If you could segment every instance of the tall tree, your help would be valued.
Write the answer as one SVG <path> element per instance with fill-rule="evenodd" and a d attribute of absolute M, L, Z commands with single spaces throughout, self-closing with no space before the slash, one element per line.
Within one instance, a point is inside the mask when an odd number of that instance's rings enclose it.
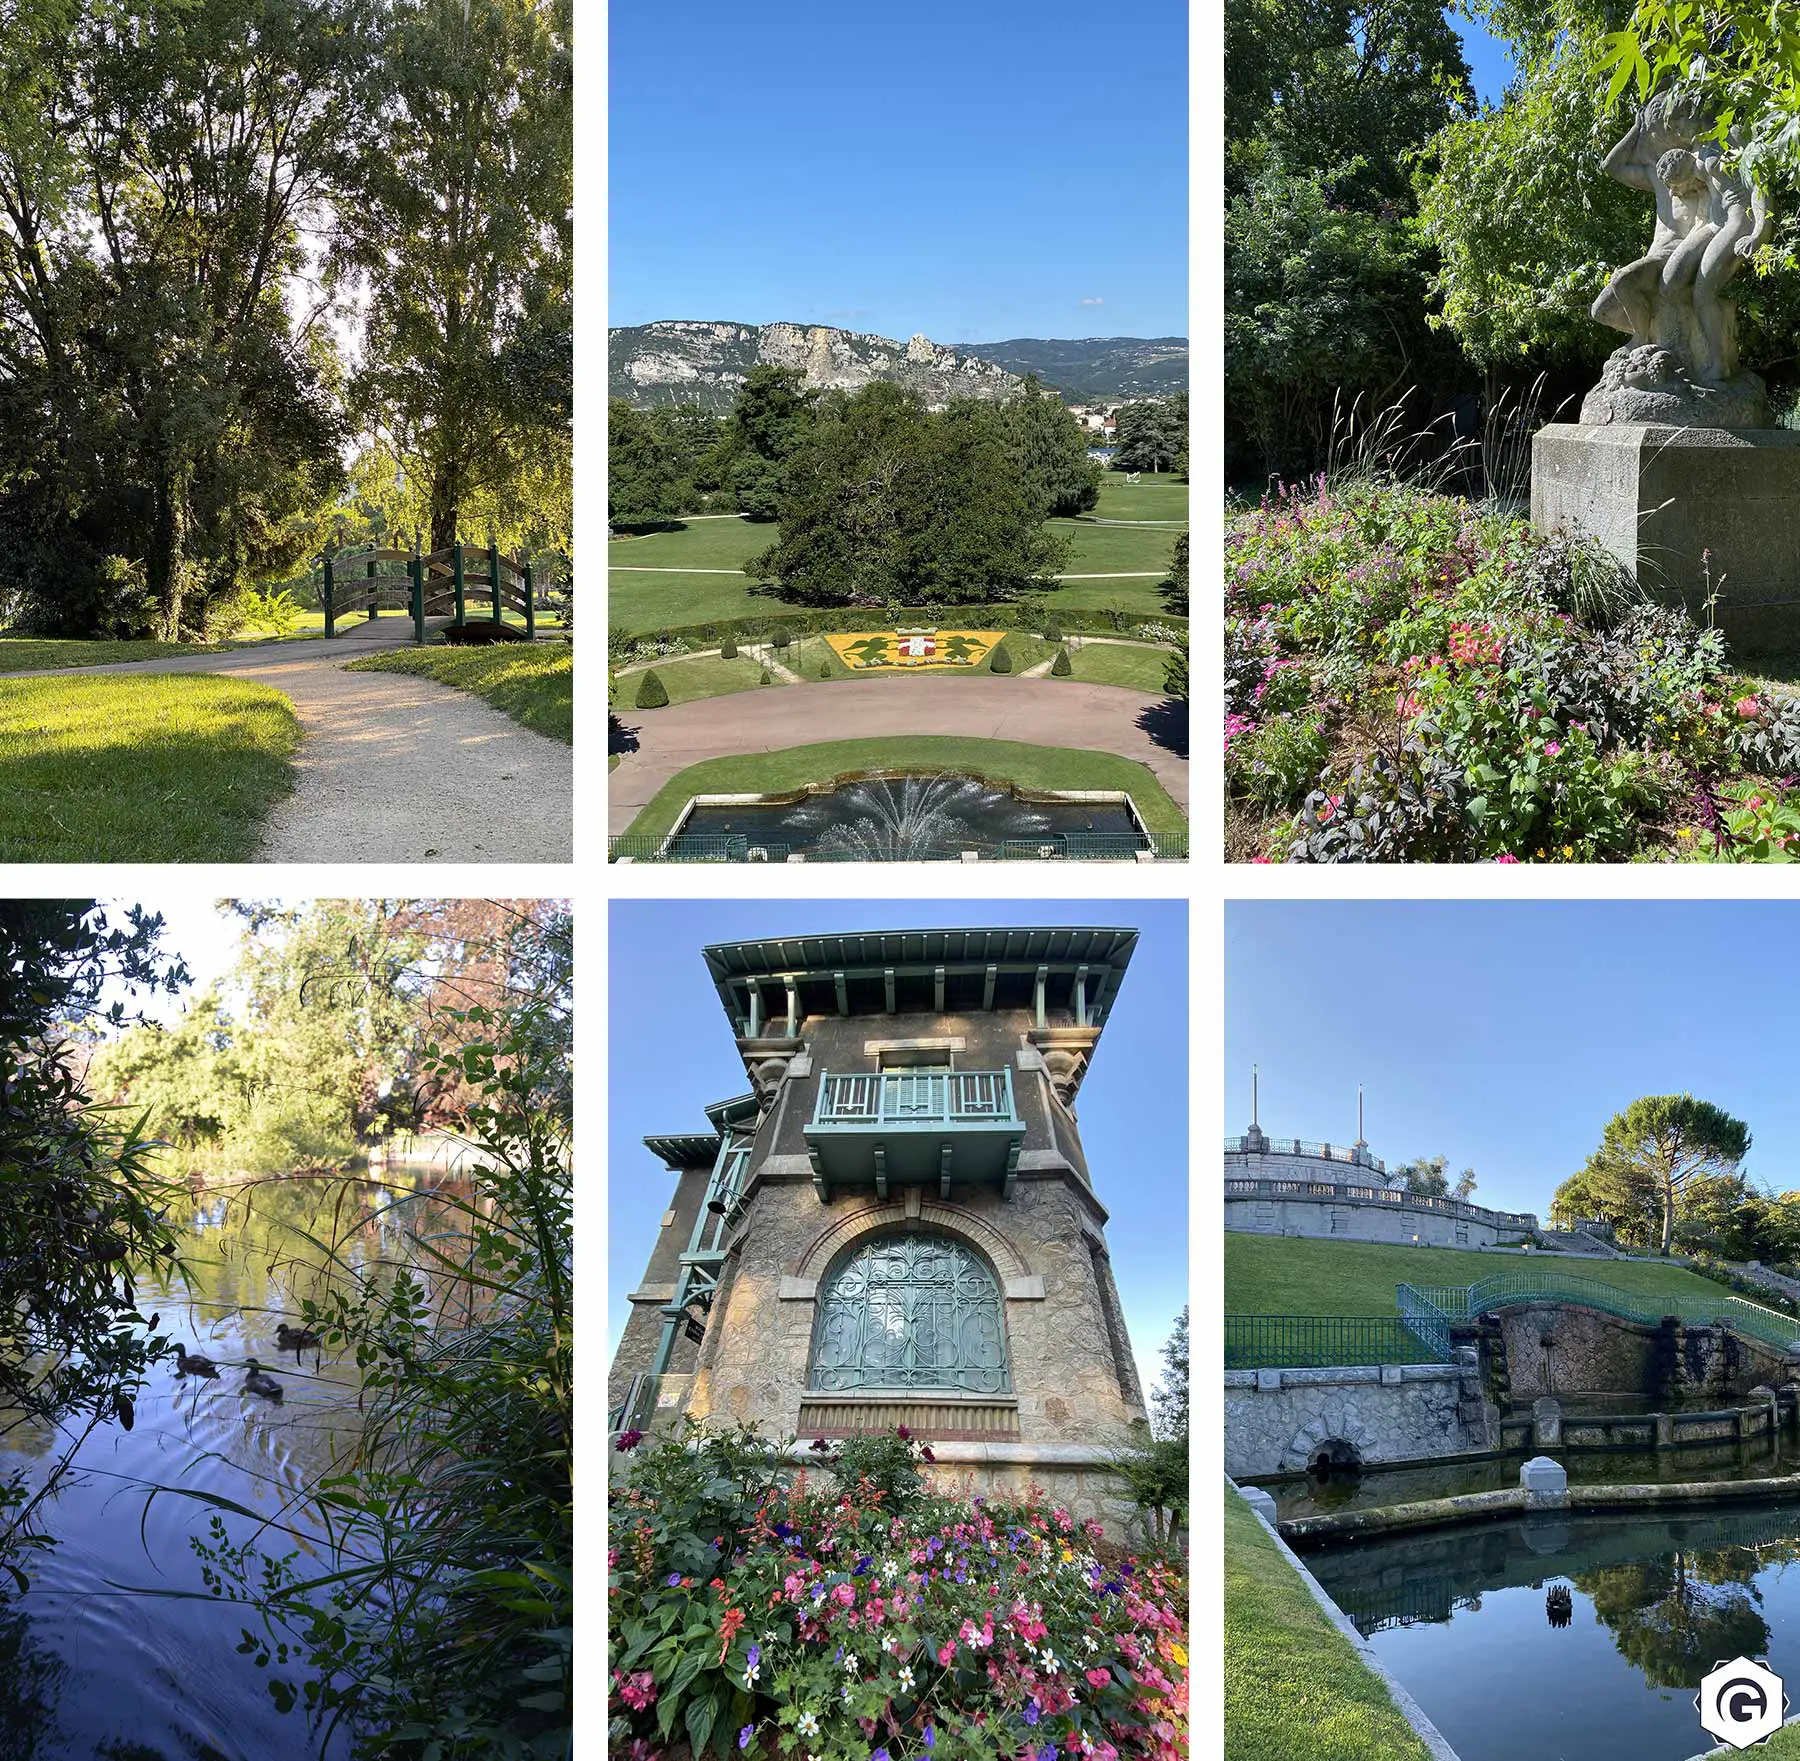
<path fill-rule="evenodd" d="M 1023 394 L 1002 404 L 1007 442 L 1018 472 L 1043 509 L 1044 517 L 1071 517 L 1092 509 L 1098 500 L 1103 468 L 1088 456 L 1088 436 L 1061 399 L 1045 391 L 1035 374 L 1027 376 Z"/>
<path fill-rule="evenodd" d="M 368 311 L 354 396 L 370 427 L 385 433 L 422 482 L 432 549 L 448 547 L 478 510 L 489 511 L 512 495 L 539 449 L 568 450 L 570 409 L 572 112 L 569 0 L 394 0 L 379 11 L 379 55 L 358 116 L 354 198 L 339 207 L 332 271 L 340 280 L 359 280 Z"/>
<path fill-rule="evenodd" d="M 1117 447 L 1111 467 L 1119 471 L 1172 471 L 1186 458 L 1188 443 L 1188 394 L 1180 393 L 1165 399 L 1144 400 L 1122 405 L 1115 414 Z"/>
<path fill-rule="evenodd" d="M 1600 1215 L 1629 1222 L 1653 1205 L 1660 1213 L 1660 1253 L 1670 1253 L 1682 1200 L 1695 1183 L 1714 1176 L 1735 1174 L 1751 1143 L 1745 1124 L 1712 1104 L 1685 1094 L 1641 1097 L 1607 1123 L 1601 1143 L 1579 1173 L 1557 1190 L 1552 1209 L 1560 1217 L 1598 1206 Z"/>

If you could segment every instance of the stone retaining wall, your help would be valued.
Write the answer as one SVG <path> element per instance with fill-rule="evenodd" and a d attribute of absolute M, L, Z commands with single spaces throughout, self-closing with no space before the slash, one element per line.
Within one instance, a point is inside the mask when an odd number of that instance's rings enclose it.
<path fill-rule="evenodd" d="M 1225 1467 L 1233 1478 L 1303 1471 L 1320 1451 L 1343 1445 L 1362 1465 L 1378 1465 L 1497 1448 L 1496 1419 L 1481 1397 L 1479 1375 L 1471 1361 L 1453 1365 L 1401 1365 L 1225 1372 Z"/>

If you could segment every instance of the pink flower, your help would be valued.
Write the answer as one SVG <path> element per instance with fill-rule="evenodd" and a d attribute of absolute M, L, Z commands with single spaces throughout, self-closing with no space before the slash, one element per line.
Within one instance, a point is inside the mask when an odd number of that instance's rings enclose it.
<path fill-rule="evenodd" d="M 1519 860 L 1518 856 L 1508 853 L 1502 853 L 1494 858 L 1495 862 L 1501 864 L 1517 864 Z"/>
<path fill-rule="evenodd" d="M 1096 1687 L 1105 1687 L 1110 1683 L 1111 1677 L 1106 1670 L 1096 1668 L 1085 1671 L 1087 1682 Z"/>
<path fill-rule="evenodd" d="M 1750 695 L 1737 700 L 1735 705 L 1736 712 L 1741 719 L 1752 719 L 1759 713 L 1760 707 L 1759 699 L 1754 695 Z"/>
<path fill-rule="evenodd" d="M 1544 751 L 1546 757 L 1556 757 L 1562 749 L 1560 742 L 1550 741 L 1545 744 Z"/>

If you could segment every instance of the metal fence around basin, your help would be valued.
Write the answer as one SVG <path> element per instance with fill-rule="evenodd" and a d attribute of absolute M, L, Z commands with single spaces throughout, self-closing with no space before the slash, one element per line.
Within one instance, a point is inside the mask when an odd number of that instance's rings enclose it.
<path fill-rule="evenodd" d="M 1446 1363 L 1451 1360 L 1447 1328 L 1440 1348 L 1427 1342 L 1400 1316 L 1354 1317 L 1229 1315 L 1225 1317 L 1225 1368 L 1237 1369 L 1314 1368 L 1414 1363 Z"/>
<path fill-rule="evenodd" d="M 1158 861 L 1187 861 L 1189 844 L 1187 834 L 1156 834 L 1147 841 L 1133 834 L 1079 833 L 1050 833 L 1039 837 L 999 840 L 970 839 L 925 857 L 903 859 L 958 863 L 966 852 L 983 861 L 1135 861 L 1143 858 Z M 721 835 L 679 834 L 672 837 L 626 834 L 609 837 L 609 859 L 642 862 L 787 862 L 796 853 L 788 843 L 773 843 L 751 834 Z M 810 863 L 870 860 L 865 850 L 804 852 L 800 859 Z"/>

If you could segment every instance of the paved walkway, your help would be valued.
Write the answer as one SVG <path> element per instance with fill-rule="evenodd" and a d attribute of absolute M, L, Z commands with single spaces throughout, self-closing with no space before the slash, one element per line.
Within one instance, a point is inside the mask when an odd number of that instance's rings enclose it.
<path fill-rule="evenodd" d="M 274 806 L 256 859 L 271 862 L 564 862 L 572 860 L 572 748 L 524 728 L 470 693 L 404 674 L 345 672 L 344 663 L 369 653 L 411 644 L 411 622 L 397 617 L 347 623 L 338 638 L 274 642 L 229 652 L 55 670 L 71 677 L 107 673 L 211 673 L 267 684 L 288 696 L 304 729 L 294 793 Z M 1 676 L 51 677 L 49 671 Z"/>
<path fill-rule="evenodd" d="M 771 692 L 744 692 L 647 711 L 625 708 L 614 713 L 639 744 L 624 754 L 609 780 L 608 833 L 621 834 L 667 781 L 692 764 L 715 757 L 770 751 L 836 740 L 931 734 L 1105 751 L 1143 762 L 1185 812 L 1188 801 L 1187 757 L 1155 741 L 1147 729 L 1159 723 L 1167 700 L 1146 693 L 1078 681 L 923 676 L 918 678 L 845 681 Z"/>

